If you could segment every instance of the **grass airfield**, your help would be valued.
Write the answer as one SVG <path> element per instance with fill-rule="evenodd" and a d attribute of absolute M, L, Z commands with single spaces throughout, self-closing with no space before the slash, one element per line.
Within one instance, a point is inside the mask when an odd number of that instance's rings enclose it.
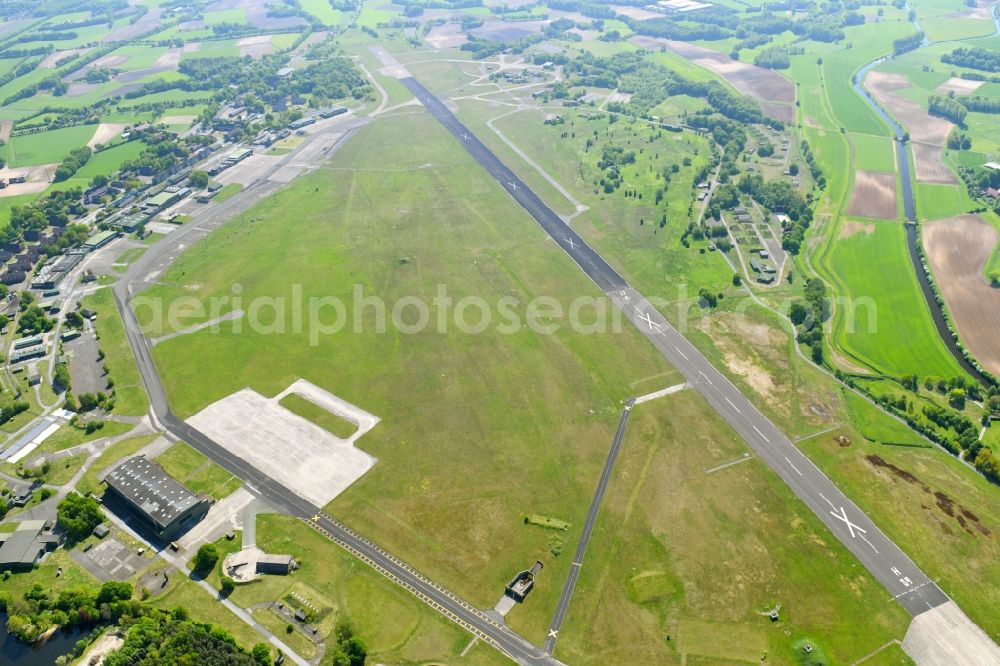
<path fill-rule="evenodd" d="M 549 530 L 523 524 L 524 513 L 539 513 L 571 522 L 570 543 L 580 528 L 624 398 L 676 383 L 676 375 L 630 327 L 620 334 L 582 335 L 564 328 L 551 337 L 530 332 L 466 334 L 339 333 L 310 348 L 306 334 L 221 333 L 204 331 L 158 344 L 153 350 L 176 412 L 186 415 L 246 385 L 268 396 L 302 376 L 384 419 L 357 444 L 382 461 L 329 507 L 333 514 L 482 608 L 494 605 L 510 577 L 539 558 L 546 562 L 546 584 L 509 618 L 513 627 L 541 640 L 569 561 L 551 554 Z M 447 284 L 453 296 L 478 295 L 490 302 L 507 295 L 525 302 L 540 294 L 564 300 L 599 294 L 533 224 L 423 111 L 409 111 L 369 125 L 343 147 L 329 167 L 302 179 L 187 252 L 151 294 L 167 297 L 183 294 L 202 299 L 229 292 L 231 281 L 242 283 L 246 301 L 257 295 L 289 295 L 292 283 L 301 283 L 304 294 L 337 295 L 349 301 L 353 283 L 390 301 L 413 294 L 432 299 L 438 284 Z M 406 142 L 406 155 L 388 148 Z"/>

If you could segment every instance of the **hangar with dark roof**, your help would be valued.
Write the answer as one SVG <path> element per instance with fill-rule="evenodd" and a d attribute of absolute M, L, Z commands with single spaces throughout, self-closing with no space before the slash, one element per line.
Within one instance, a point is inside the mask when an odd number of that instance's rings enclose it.
<path fill-rule="evenodd" d="M 172 541 L 188 530 L 205 516 L 213 501 L 209 496 L 195 494 L 172 477 L 156 462 L 140 455 L 127 460 L 111 471 L 105 479 L 109 492 L 159 537 L 166 541 Z"/>

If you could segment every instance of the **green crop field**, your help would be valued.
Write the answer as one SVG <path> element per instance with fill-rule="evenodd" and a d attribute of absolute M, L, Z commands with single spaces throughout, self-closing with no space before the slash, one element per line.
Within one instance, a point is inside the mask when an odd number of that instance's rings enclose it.
<path fill-rule="evenodd" d="M 6 162 L 13 167 L 31 166 L 61 162 L 73 148 L 86 145 L 96 130 L 96 125 L 80 125 L 12 137 L 6 147 Z"/>
<path fill-rule="evenodd" d="M 748 448 L 695 392 L 683 392 L 636 407 L 629 423 L 621 453 L 554 656 L 570 664 L 603 664 L 611 653 L 618 664 L 755 663 L 766 653 L 766 663 L 796 664 L 795 638 L 804 635 L 831 657 L 831 663 L 852 663 L 889 640 L 903 636 L 910 619 L 902 608 L 886 602 L 884 590 L 827 531 L 811 511 L 794 496 L 772 471 L 755 459 L 709 473 L 716 466 L 742 459 Z M 764 612 L 780 605 L 779 622 L 772 623 Z M 700 426 L 693 431 L 678 414 L 696 419 Z M 862 624 L 841 622 L 845 616 L 866 618 Z"/>
<path fill-rule="evenodd" d="M 186 416 L 245 385 L 272 396 L 301 376 L 382 417 L 381 423 L 357 443 L 381 462 L 330 506 L 333 513 L 479 606 L 492 606 L 510 576 L 539 558 L 559 577 L 570 563 L 549 553 L 547 530 L 524 530 L 523 513 L 541 513 L 572 523 L 577 534 L 619 415 L 621 401 L 634 393 L 633 381 L 653 376 L 652 386 L 669 385 L 677 376 L 633 328 L 606 335 L 576 333 L 564 325 L 553 335 L 538 335 L 525 327 L 506 334 L 491 327 L 479 334 L 425 332 L 406 335 L 390 325 L 384 334 L 354 334 L 351 329 L 319 336 L 311 347 L 309 330 L 279 334 L 244 329 L 241 333 L 203 331 L 165 341 L 153 349 L 175 412 Z M 245 286 L 244 299 L 285 294 L 297 283 L 305 296 L 336 296 L 351 304 L 356 284 L 392 305 L 403 297 L 433 298 L 440 283 L 457 299 L 473 295 L 493 304 L 506 295 L 525 305 L 536 296 L 551 296 L 569 304 L 578 297 L 598 297 L 599 292 L 428 115 L 411 112 L 380 120 L 364 128 L 335 155 L 334 168 L 307 175 L 187 251 L 149 294 L 169 301 L 182 294 L 204 299 L 229 293 L 234 281 Z M 547 588 L 509 620 L 539 641 L 558 596 L 558 588 Z M 289 270 L 289 264 L 311 266 L 307 272 Z M 370 313 L 365 328 L 376 326 Z"/>
<path fill-rule="evenodd" d="M 922 220 L 934 220 L 953 216 L 965 213 L 979 205 L 969 198 L 964 186 L 921 183 L 915 183 L 915 194 L 918 218 Z"/>
<path fill-rule="evenodd" d="M 856 169 L 885 172 L 896 172 L 896 150 L 895 143 L 891 138 L 877 136 L 852 134 L 848 136 L 854 150 L 854 165 Z"/>
<path fill-rule="evenodd" d="M 899 375 L 910 373 L 951 377 L 963 374 L 939 338 L 922 295 L 908 255 L 904 227 L 896 222 L 870 222 L 848 236 L 838 238 L 829 252 L 820 260 L 831 275 L 839 295 L 846 299 L 835 313 L 834 340 L 844 352 L 877 369 Z"/>
<path fill-rule="evenodd" d="M 339 25 L 341 18 L 341 14 L 340 10 L 333 9 L 329 0 L 301 0 L 302 9 L 319 19 L 324 25 L 331 26 L 335 26 Z"/>

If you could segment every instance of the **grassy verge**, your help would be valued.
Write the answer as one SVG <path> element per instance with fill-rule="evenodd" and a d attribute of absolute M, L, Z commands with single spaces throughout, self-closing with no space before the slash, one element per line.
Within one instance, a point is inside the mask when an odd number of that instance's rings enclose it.
<path fill-rule="evenodd" d="M 181 441 L 158 456 L 155 460 L 172 476 L 195 493 L 205 493 L 220 501 L 241 486 L 242 482 L 220 466 L 208 460 L 206 456 Z"/>
<path fill-rule="evenodd" d="M 213 198 L 213 201 L 222 202 L 232 197 L 243 189 L 243 185 L 236 183 L 229 183 L 222 187 Z"/>
<path fill-rule="evenodd" d="M 110 289 L 101 289 L 84 298 L 84 306 L 94 310 L 97 314 L 96 329 L 101 349 L 105 352 L 104 363 L 114 381 L 115 413 L 126 415 L 141 416 L 149 410 L 148 397 L 142 384 L 137 365 L 127 338 Z"/>

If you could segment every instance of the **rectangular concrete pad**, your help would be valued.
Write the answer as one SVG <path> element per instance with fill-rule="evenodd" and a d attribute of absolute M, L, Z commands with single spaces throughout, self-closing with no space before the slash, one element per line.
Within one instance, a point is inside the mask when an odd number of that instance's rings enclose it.
<path fill-rule="evenodd" d="M 1000 649 L 980 627 L 971 621 L 952 600 L 916 616 L 913 620 L 901 644 L 906 652 L 918 666 L 984 666 L 988 664 L 1000 664 Z"/>
<path fill-rule="evenodd" d="M 308 382 L 299 379 L 289 389 L 270 399 L 248 388 L 243 389 L 212 404 L 188 419 L 189 423 L 212 438 L 222 446 L 313 504 L 323 507 L 377 463 L 375 458 L 353 446 L 356 440 L 377 424 L 378 418 Z M 279 405 L 280 400 L 290 393 L 296 393 L 358 426 L 357 432 L 348 440 L 343 440 Z"/>

